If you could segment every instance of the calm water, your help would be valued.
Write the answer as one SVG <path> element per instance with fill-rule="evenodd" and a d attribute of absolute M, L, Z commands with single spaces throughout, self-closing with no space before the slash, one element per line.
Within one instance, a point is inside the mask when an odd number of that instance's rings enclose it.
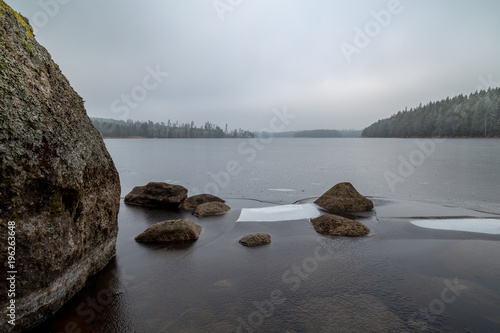
<path fill-rule="evenodd" d="M 500 213 L 500 139 L 459 139 L 436 142 L 432 140 L 372 139 L 275 139 L 270 142 L 243 140 L 182 140 L 106 140 L 106 144 L 114 159 L 121 176 L 123 195 L 127 194 L 134 186 L 152 181 L 165 181 L 182 184 L 191 191 L 216 193 L 225 198 L 249 198 L 272 202 L 289 203 L 309 197 L 318 197 L 338 182 L 349 181 L 362 193 L 369 196 L 436 202 L 454 206 L 473 208 Z M 385 178 L 388 173 L 400 178 L 396 180 L 392 188 Z M 234 177 L 227 172 L 229 163 L 229 170 L 241 171 Z M 412 169 L 401 166 L 410 165 Z"/>
<path fill-rule="evenodd" d="M 89 280 L 86 287 L 81 291 L 39 329 L 49 332 L 173 332 L 322 332 L 378 331 L 391 332 L 448 331 L 495 332 L 500 329 L 500 236 L 426 229 L 411 225 L 410 219 L 461 216 L 498 218 L 500 211 L 500 140 L 447 140 L 443 142 L 389 139 L 278 139 L 265 141 L 237 140 L 106 140 L 106 144 L 120 173 L 123 197 L 135 186 L 158 180 L 188 187 L 191 195 L 200 192 L 211 192 L 224 198 L 233 209 L 223 217 L 198 219 L 188 214 L 121 205 L 119 219 L 120 229 L 116 256 L 104 269 Z M 266 223 L 235 223 L 242 208 L 312 201 L 338 182 L 350 181 L 361 193 L 374 198 L 375 211 L 355 217 L 373 230 L 368 236 L 361 239 L 323 237 L 317 234 L 307 220 Z M 132 238 L 158 221 L 189 216 L 204 228 L 198 242 L 181 246 L 147 246 L 136 243 Z M 259 248 L 246 248 L 236 243 L 240 237 L 256 232 L 266 232 L 272 235 L 272 244 Z"/>

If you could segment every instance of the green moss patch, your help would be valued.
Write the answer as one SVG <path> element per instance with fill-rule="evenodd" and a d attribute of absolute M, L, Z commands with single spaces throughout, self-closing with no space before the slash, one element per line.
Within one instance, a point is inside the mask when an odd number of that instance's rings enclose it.
<path fill-rule="evenodd" d="M 27 40 L 23 40 L 22 43 L 23 46 L 27 53 L 32 56 L 36 55 L 36 50 L 34 44 L 30 42 L 32 41 Z"/>
<path fill-rule="evenodd" d="M 31 40 L 34 40 L 34 34 L 32 26 L 29 24 L 27 19 L 14 10 L 7 4 L 2 0 L 0 0 L 0 9 L 2 13 L 6 11 L 4 10 L 9 10 L 11 14 L 15 16 L 18 21 L 26 28 L 26 32 L 28 36 Z"/>
<path fill-rule="evenodd" d="M 62 198 L 60 194 L 58 193 L 55 198 L 48 206 L 46 210 L 46 216 L 49 217 L 54 217 L 59 216 L 62 214 L 63 208 Z"/>

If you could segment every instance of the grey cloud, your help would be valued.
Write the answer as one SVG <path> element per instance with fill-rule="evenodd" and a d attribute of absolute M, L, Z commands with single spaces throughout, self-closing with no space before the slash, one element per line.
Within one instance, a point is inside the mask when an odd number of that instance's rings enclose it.
<path fill-rule="evenodd" d="M 500 82 L 500 68 L 497 61 L 500 51 L 500 21 L 497 16 L 500 2 L 492 0 L 479 1 L 399 1 L 403 10 L 391 18 L 358 54 L 353 54 L 351 64 L 347 62 L 340 48 L 341 43 L 353 43 L 357 28 L 363 29 L 374 20 L 373 12 L 387 11 L 389 1 L 356 0 L 348 2 L 319 0 L 315 1 L 286 0 L 264 1 L 243 1 L 231 11 L 226 12 L 221 22 L 211 0 L 162 1 L 74 0 L 62 5 L 44 27 L 35 27 L 38 41 L 46 46 L 76 89 L 85 99 L 88 112 L 92 116 L 117 118 L 111 107 L 113 101 L 143 82 L 147 66 L 159 66 L 171 75 L 126 116 L 137 120 L 210 122 L 253 130 L 265 127 L 273 108 L 285 106 L 301 120 L 291 125 L 291 129 L 334 128 L 362 128 L 403 108 L 461 93 L 469 93 L 476 89 L 479 77 L 491 75 Z M 27 1 L 12 0 L 8 3 L 33 21 L 36 14 L 44 11 L 40 4 L 58 0 Z"/>

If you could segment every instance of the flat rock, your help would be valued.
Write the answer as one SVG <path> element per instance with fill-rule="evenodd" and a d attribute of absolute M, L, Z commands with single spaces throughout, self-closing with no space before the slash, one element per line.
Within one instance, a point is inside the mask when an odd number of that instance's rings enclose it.
<path fill-rule="evenodd" d="M 261 233 L 256 233 L 258 234 L 254 234 L 248 235 L 240 239 L 239 242 L 240 243 L 245 246 L 250 247 L 264 245 L 271 243 L 271 237 L 269 234 Z"/>
<path fill-rule="evenodd" d="M 320 197 L 314 203 L 327 210 L 335 212 L 347 212 L 368 211 L 374 208 L 373 202 L 362 195 L 349 183 L 346 182 L 337 184 Z"/>
<path fill-rule="evenodd" d="M 210 202 L 220 202 L 224 203 L 225 201 L 222 199 L 214 195 L 210 194 L 201 194 L 189 197 L 182 202 L 181 208 L 185 210 L 195 210 L 199 205 Z"/>
<path fill-rule="evenodd" d="M 135 237 L 135 240 L 139 242 L 165 242 L 188 241 L 198 240 L 202 227 L 196 224 L 191 219 L 180 219 L 178 220 L 170 220 L 157 223 L 148 228 L 142 233 Z"/>
<path fill-rule="evenodd" d="M 362 236 L 368 234 L 371 230 L 361 223 L 357 221 L 349 219 L 339 216 L 328 214 L 311 220 L 314 227 L 317 232 L 324 235 L 339 236 Z"/>
<path fill-rule="evenodd" d="M 194 215 L 200 217 L 215 216 L 224 214 L 231 209 L 230 207 L 225 204 L 221 202 L 209 202 L 198 205 L 196 209 L 193 214 Z"/>
<path fill-rule="evenodd" d="M 188 190 L 182 186 L 169 184 L 161 182 L 151 182 L 144 186 L 137 186 L 125 197 L 124 202 L 130 204 L 149 207 L 168 208 L 170 209 L 178 207 L 187 197 Z"/>

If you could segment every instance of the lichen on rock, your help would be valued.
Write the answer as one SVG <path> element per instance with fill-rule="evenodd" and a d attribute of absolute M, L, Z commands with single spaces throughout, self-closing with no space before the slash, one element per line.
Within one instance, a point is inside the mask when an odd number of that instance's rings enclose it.
<path fill-rule="evenodd" d="M 348 182 L 344 182 L 336 185 L 330 189 L 314 202 L 317 205 L 329 211 L 336 212 L 353 212 L 368 211 L 374 208 L 373 202 L 362 195 Z"/>
<path fill-rule="evenodd" d="M 214 195 L 210 194 L 200 194 L 189 197 L 182 202 L 181 208 L 185 210 L 194 210 L 200 205 L 209 202 L 219 202 L 224 203 L 226 202 L 222 199 Z"/>
<path fill-rule="evenodd" d="M 6 325 L 6 305 L 9 300 L 6 293 L 0 293 L 0 327 L 7 327 L 14 332 L 22 331 L 52 315 L 59 307 L 84 285 L 87 278 L 98 271 L 114 256 L 118 229 L 117 216 L 119 208 L 120 188 L 118 173 L 101 137 L 88 118 L 82 99 L 73 89 L 45 48 L 37 43 L 27 20 L 10 8 L 5 2 L 0 0 L 0 218 L 0 227 L 5 231 L 10 220 L 16 223 L 16 270 L 22 273 L 17 281 L 16 298 L 16 326 Z M 7 233 L 0 233 L 2 268 L 6 272 Z M 7 281 L 3 278 L 0 282 L 0 290 L 7 290 Z"/>
<path fill-rule="evenodd" d="M 271 243 L 271 237 L 269 234 L 263 233 L 258 233 L 256 234 L 251 234 L 244 237 L 239 240 L 239 243 L 243 245 L 248 247 L 252 247 L 266 245 Z"/>
<path fill-rule="evenodd" d="M 198 217 L 202 217 L 215 216 L 222 215 L 229 211 L 231 208 L 227 205 L 221 202 L 215 201 L 213 202 L 209 202 L 198 205 L 193 214 L 194 215 Z"/>
<path fill-rule="evenodd" d="M 5 15 L 4 12 L 7 10 L 17 19 L 22 26 L 26 28 L 26 33 L 28 37 L 32 40 L 34 40 L 34 33 L 33 28 L 30 24 L 28 19 L 19 13 L 14 10 L 7 4 L 2 0 L 0 0 L 0 18 L 4 19 Z"/>
<path fill-rule="evenodd" d="M 151 226 L 139 235 L 135 237 L 135 240 L 139 242 L 150 243 L 158 243 L 167 242 L 165 243 L 188 241 L 194 241 L 198 239 L 201 232 L 202 228 L 189 219 L 180 219 L 176 220 L 170 220 L 157 223 Z"/>
<path fill-rule="evenodd" d="M 180 205 L 187 197 L 188 190 L 184 187 L 180 185 L 169 184 L 162 182 L 151 182 L 146 185 L 134 187 L 130 193 L 125 196 L 124 203 L 147 207 L 153 207 L 169 209 L 178 209 Z"/>
<path fill-rule="evenodd" d="M 317 232 L 324 235 L 337 236 L 345 236 L 356 237 L 363 236 L 369 233 L 370 229 L 361 223 L 357 221 L 353 220 L 340 216 L 329 214 L 327 214 L 310 220 Z"/>

